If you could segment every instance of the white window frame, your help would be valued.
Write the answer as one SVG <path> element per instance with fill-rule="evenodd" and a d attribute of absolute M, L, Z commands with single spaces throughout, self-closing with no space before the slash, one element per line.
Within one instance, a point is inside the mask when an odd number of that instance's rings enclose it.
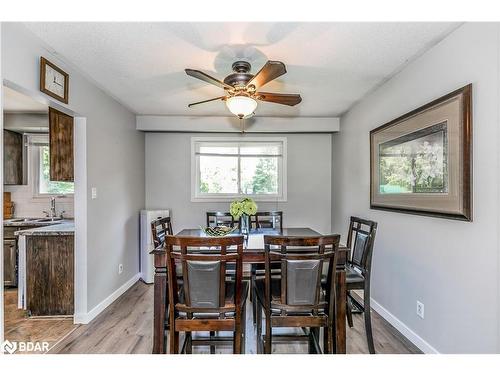
<path fill-rule="evenodd" d="M 287 202 L 287 137 L 258 137 L 250 138 L 220 137 L 216 138 L 208 137 L 191 137 L 191 202 L 228 202 L 245 197 L 249 197 L 260 202 Z M 200 142 L 207 143 L 216 142 L 236 143 L 240 144 L 258 142 L 265 143 L 278 142 L 282 144 L 282 153 L 278 160 L 278 194 L 261 194 L 257 195 L 241 194 L 230 194 L 220 193 L 210 194 L 199 192 L 200 180 L 199 158 L 196 154 L 196 144 Z"/>
<path fill-rule="evenodd" d="M 45 136 L 45 134 L 28 134 L 28 155 L 29 160 L 28 162 L 29 178 L 31 178 L 31 184 L 29 180 L 28 182 L 32 185 L 32 190 L 33 200 L 45 200 L 52 197 L 57 197 L 59 202 L 72 202 L 75 194 L 60 194 L 40 193 L 39 190 L 40 176 L 39 178 L 40 158 L 40 152 L 39 145 L 32 145 L 30 137 L 34 137 L 41 138 L 41 136 Z M 49 145 L 48 140 L 48 134 L 47 137 L 47 146 Z"/>

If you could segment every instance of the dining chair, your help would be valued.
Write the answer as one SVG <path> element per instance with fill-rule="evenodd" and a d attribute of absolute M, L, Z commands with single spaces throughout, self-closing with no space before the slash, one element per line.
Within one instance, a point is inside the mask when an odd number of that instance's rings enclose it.
<path fill-rule="evenodd" d="M 151 222 L 151 227 L 153 244 L 155 249 L 165 246 L 165 240 L 167 235 L 173 235 L 172 223 L 170 217 L 159 217 Z M 168 318 L 164 323 L 164 330 L 169 331 L 169 323 Z M 168 292 L 165 298 L 166 298 L 166 306 L 167 310 L 165 315 L 168 316 Z"/>
<path fill-rule="evenodd" d="M 250 220 L 252 228 L 256 229 L 267 228 L 278 229 L 281 233 L 283 226 L 283 211 L 270 211 L 266 212 L 258 212 L 254 215 L 251 215 Z M 256 315 L 257 305 L 256 301 L 253 297 L 255 286 L 255 281 L 257 277 L 264 277 L 264 264 L 252 264 L 251 267 L 250 280 L 251 278 L 250 293 L 250 299 L 252 303 L 253 320 L 253 324 L 256 325 Z M 279 272 L 276 268 L 272 272 Z"/>
<path fill-rule="evenodd" d="M 352 312 L 364 313 L 365 328 L 368 347 L 371 354 L 375 354 L 371 321 L 370 296 L 370 287 L 372 256 L 377 226 L 376 222 L 356 217 L 351 217 L 348 231 L 347 246 L 350 250 L 346 266 L 347 309 L 347 317 L 349 326 L 353 328 Z M 363 305 L 356 300 L 350 292 L 354 290 L 363 290 Z M 355 311 L 352 310 L 355 306 Z"/>
<path fill-rule="evenodd" d="M 170 217 L 161 217 L 152 221 L 151 224 L 152 236 L 154 248 L 157 248 L 164 245 L 166 235 L 173 235 L 172 225 Z"/>
<path fill-rule="evenodd" d="M 254 215 L 251 215 L 250 220 L 253 227 L 257 229 L 262 228 L 270 228 L 282 230 L 283 226 L 283 211 L 269 211 L 267 212 L 258 212 Z"/>
<path fill-rule="evenodd" d="M 179 353 L 179 332 L 185 332 L 185 339 L 180 352 L 192 353 L 192 345 L 203 345 L 213 347 L 219 344 L 233 343 L 233 353 L 244 353 L 245 347 L 245 302 L 248 291 L 248 283 L 242 281 L 243 271 L 242 257 L 244 236 L 214 237 L 189 237 L 167 236 L 166 241 L 170 309 L 169 313 L 170 329 L 170 353 Z M 192 333 L 198 331 L 233 331 L 232 337 L 216 337 L 212 335 L 202 338 L 193 338 Z M 236 275 L 231 276 L 226 272 L 228 264 L 236 264 Z M 182 290 L 179 290 L 177 275 L 181 278 L 183 282 Z M 181 266 L 181 275 L 177 274 L 176 263 Z"/>
<path fill-rule="evenodd" d="M 309 237 L 266 236 L 264 237 L 265 251 L 265 278 L 256 280 L 255 297 L 258 305 L 257 312 L 257 352 L 270 354 L 273 340 L 282 341 L 307 340 L 309 344 L 309 353 L 321 353 L 319 342 L 319 330 L 323 327 L 323 353 L 335 353 L 335 296 L 336 292 L 335 275 L 338 258 L 338 250 L 340 235 Z M 275 327 L 301 327 L 305 334 L 289 335 L 272 334 Z M 281 269 L 281 275 L 272 275 L 271 270 L 273 264 L 278 264 Z M 265 316 L 265 335 L 262 337 L 262 310 Z M 327 276 L 327 281 L 323 287 L 322 280 L 323 271 Z"/>
<path fill-rule="evenodd" d="M 230 227 L 234 227 L 237 223 L 229 212 L 210 211 L 212 212 L 206 212 L 206 223 L 207 227 L 213 227 L 221 225 L 229 226 Z"/>

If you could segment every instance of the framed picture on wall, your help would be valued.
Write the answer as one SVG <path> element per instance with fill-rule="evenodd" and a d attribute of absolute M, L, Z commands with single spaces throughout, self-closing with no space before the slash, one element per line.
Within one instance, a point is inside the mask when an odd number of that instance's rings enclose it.
<path fill-rule="evenodd" d="M 472 220 L 472 86 L 471 84 L 431 102 L 377 128 L 370 132 L 370 200 L 371 208 L 447 218 L 468 221 Z"/>
<path fill-rule="evenodd" d="M 61 69 L 43 57 L 40 57 L 40 91 L 68 105 L 69 79 L 69 75 Z"/>

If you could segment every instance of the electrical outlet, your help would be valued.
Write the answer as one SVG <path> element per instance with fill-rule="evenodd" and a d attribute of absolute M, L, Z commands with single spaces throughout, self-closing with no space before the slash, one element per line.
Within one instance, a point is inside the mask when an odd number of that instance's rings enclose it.
<path fill-rule="evenodd" d="M 424 319 L 424 304 L 421 302 L 417 300 L 417 307 L 416 312 L 419 317 L 423 319 Z"/>
<path fill-rule="evenodd" d="M 123 264 L 119 264 L 118 271 L 118 272 L 120 275 L 123 271 Z"/>
<path fill-rule="evenodd" d="M 92 199 L 96 199 L 97 197 L 97 189 L 96 187 L 92 187 L 91 190 L 91 195 Z"/>

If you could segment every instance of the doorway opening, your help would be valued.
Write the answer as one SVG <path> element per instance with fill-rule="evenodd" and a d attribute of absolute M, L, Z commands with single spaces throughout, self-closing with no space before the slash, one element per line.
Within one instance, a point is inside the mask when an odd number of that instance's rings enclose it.
<path fill-rule="evenodd" d="M 39 95 L 32 95 L 8 82 L 4 82 L 2 143 L 4 159 L 2 171 L 4 212 L 2 226 L 4 247 L 2 259 L 4 272 L 2 279 L 3 319 L 1 328 L 3 339 L 16 344 L 18 352 L 21 348 L 31 348 L 30 353 L 50 351 L 60 341 L 77 327 L 78 317 L 85 311 L 86 299 L 85 252 L 83 248 L 85 233 L 79 231 L 86 223 L 85 118 L 75 117 L 73 112 Z"/>

